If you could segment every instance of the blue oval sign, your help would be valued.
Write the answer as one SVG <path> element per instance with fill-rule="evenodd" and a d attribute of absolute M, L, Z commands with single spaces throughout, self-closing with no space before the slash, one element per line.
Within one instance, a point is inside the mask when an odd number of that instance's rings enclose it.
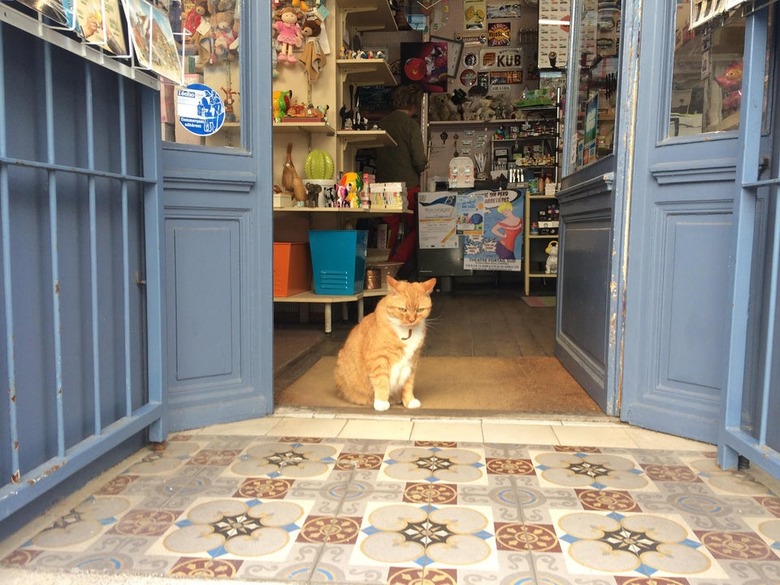
<path fill-rule="evenodd" d="M 188 131 L 199 136 L 209 136 L 217 132 L 222 126 L 225 120 L 225 114 L 223 102 L 219 94 L 211 88 L 202 84 L 196 83 L 177 90 L 177 111 L 180 124 Z"/>

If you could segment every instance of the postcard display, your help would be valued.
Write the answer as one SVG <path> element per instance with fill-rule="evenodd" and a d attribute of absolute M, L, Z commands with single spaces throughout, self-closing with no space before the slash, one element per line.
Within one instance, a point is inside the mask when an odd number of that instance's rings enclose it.
<path fill-rule="evenodd" d="M 97 48 L 118 59 L 132 60 L 135 68 L 152 72 L 163 80 L 179 84 L 182 80 L 182 61 L 180 44 L 177 40 L 169 15 L 170 0 L 153 4 L 143 0 L 19 0 L 19 3 L 39 13 L 44 23 L 58 29 L 75 33 L 86 43 Z M 125 37 L 125 29 L 129 35 L 129 39 Z"/>

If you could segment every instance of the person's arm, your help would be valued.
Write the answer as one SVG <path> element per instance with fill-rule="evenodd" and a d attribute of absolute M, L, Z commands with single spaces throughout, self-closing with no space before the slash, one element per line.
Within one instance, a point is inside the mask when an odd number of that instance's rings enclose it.
<path fill-rule="evenodd" d="M 411 133 L 410 148 L 410 158 L 415 169 L 418 173 L 422 173 L 427 168 L 428 162 L 422 137 L 419 125 L 415 123 L 414 128 Z"/>

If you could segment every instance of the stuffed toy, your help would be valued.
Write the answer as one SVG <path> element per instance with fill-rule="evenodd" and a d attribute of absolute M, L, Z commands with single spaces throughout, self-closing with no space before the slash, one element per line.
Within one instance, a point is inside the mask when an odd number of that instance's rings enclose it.
<path fill-rule="evenodd" d="M 483 97 L 476 100 L 477 108 L 475 114 L 475 119 L 485 121 L 494 120 L 497 111 L 492 107 L 492 99 L 488 97 Z"/>
<path fill-rule="evenodd" d="M 211 19 L 214 41 L 213 50 L 217 60 L 220 61 L 233 60 L 235 57 L 230 48 L 236 39 L 233 32 L 233 12 L 217 12 Z"/>
<path fill-rule="evenodd" d="M 319 42 L 319 36 L 322 31 L 321 21 L 316 18 L 307 18 L 303 23 L 301 29 L 305 44 L 304 50 L 301 59 L 301 64 L 304 66 L 310 85 L 318 81 L 322 69 L 326 63 L 326 59 Z"/>
<path fill-rule="evenodd" d="M 551 240 L 548 244 L 544 252 L 548 255 L 546 260 L 545 271 L 546 274 L 556 274 L 558 267 L 558 244 L 557 240 Z"/>
<path fill-rule="evenodd" d="M 277 34 L 277 40 L 279 47 L 278 61 L 293 63 L 297 62 L 297 58 L 292 54 L 294 48 L 303 46 L 303 37 L 300 24 L 302 13 L 292 6 L 287 6 L 277 13 L 278 19 L 274 24 L 274 28 Z"/>
<path fill-rule="evenodd" d="M 743 70 L 743 66 L 742 61 L 736 61 L 725 69 L 723 75 L 714 77 L 716 82 L 724 92 L 722 103 L 723 112 L 727 115 L 739 110 L 741 101 L 741 90 Z"/>
<path fill-rule="evenodd" d="M 447 121 L 460 119 L 457 106 L 452 102 L 451 97 L 447 94 L 433 94 L 431 97 L 431 105 L 429 113 L 430 120 L 435 121 Z"/>
<path fill-rule="evenodd" d="M 194 4 L 187 14 L 184 25 L 184 29 L 192 36 L 196 35 L 197 30 L 201 23 L 203 18 L 209 16 L 207 0 L 195 0 Z M 193 43 L 197 45 L 197 41 Z"/>

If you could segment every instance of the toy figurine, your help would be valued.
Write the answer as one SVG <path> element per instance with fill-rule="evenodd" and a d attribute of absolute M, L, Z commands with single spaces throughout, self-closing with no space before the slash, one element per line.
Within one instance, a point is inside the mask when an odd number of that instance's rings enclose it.
<path fill-rule="evenodd" d="M 303 43 L 302 29 L 299 23 L 302 14 L 291 6 L 287 6 L 278 13 L 279 20 L 274 23 L 274 27 L 277 32 L 277 40 L 279 47 L 278 61 L 293 63 L 297 62 L 297 58 L 292 54 L 295 47 L 301 47 Z"/>
<path fill-rule="evenodd" d="M 545 274 L 556 274 L 558 267 L 558 244 L 557 240 L 553 240 L 548 243 L 544 253 L 548 254 L 546 261 L 545 270 Z"/>
<path fill-rule="evenodd" d="M 238 92 L 234 90 L 230 87 L 226 88 L 225 87 L 221 87 L 222 92 L 225 94 L 224 105 L 224 109 L 226 117 L 225 120 L 227 122 L 236 122 L 237 120 L 235 113 L 234 107 L 235 101 L 234 95 L 238 95 Z"/>

